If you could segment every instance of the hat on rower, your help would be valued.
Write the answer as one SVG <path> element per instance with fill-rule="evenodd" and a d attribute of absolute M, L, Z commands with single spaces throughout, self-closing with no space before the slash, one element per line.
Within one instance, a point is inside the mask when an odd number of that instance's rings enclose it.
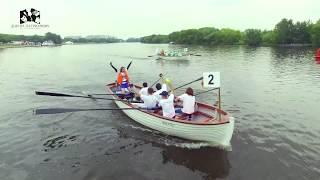
<path fill-rule="evenodd" d="M 168 92 L 166 91 L 162 91 L 159 95 L 163 96 L 167 96 L 168 94 Z"/>

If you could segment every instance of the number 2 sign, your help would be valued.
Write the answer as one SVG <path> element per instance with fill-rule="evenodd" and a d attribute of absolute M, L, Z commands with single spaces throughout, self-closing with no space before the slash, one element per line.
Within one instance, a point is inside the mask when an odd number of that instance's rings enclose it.
<path fill-rule="evenodd" d="M 203 75 L 203 86 L 205 87 L 209 87 L 216 88 L 220 87 L 220 72 L 204 72 Z"/>

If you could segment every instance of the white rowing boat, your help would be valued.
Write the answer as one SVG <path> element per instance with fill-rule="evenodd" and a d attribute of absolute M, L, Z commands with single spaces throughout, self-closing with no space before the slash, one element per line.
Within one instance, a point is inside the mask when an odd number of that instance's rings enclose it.
<path fill-rule="evenodd" d="M 230 142 L 234 129 L 234 118 L 232 117 L 226 112 L 213 106 L 202 103 L 197 102 L 197 110 L 193 115 L 191 121 L 188 121 L 187 118 L 181 117 L 177 117 L 173 119 L 164 117 L 162 115 L 161 109 L 157 111 L 153 112 L 141 109 L 133 110 L 123 110 L 124 113 L 132 119 L 137 122 L 152 129 L 156 130 L 169 135 L 191 140 L 200 141 L 209 143 L 213 145 L 224 146 L 230 146 Z M 119 108 L 137 108 L 129 102 L 124 101 L 115 101 L 115 102 Z M 115 83 L 107 84 L 107 90 L 111 93 L 115 93 L 117 87 L 116 87 Z M 113 98 L 116 99 L 120 99 L 118 96 L 114 95 Z M 135 85 L 135 88 L 139 89 L 142 87 Z"/>

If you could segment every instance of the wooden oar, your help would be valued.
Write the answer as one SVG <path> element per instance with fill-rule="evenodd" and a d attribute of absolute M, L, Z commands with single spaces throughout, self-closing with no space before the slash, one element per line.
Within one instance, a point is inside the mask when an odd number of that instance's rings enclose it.
<path fill-rule="evenodd" d="M 180 86 L 172 90 L 176 90 L 180 88 L 193 83 L 199 81 L 203 79 L 203 77 L 201 77 L 195 80 Z"/>
<path fill-rule="evenodd" d="M 197 54 L 190 54 L 188 55 L 195 56 L 201 56 L 203 55 Z"/>
<path fill-rule="evenodd" d="M 163 78 L 164 75 L 161 73 L 159 75 L 160 78 L 153 83 L 150 87 L 152 87 L 162 78 Z"/>
<path fill-rule="evenodd" d="M 93 98 L 96 98 L 91 96 L 96 95 L 122 95 L 127 96 L 131 94 L 127 94 L 115 93 L 93 93 L 89 94 L 85 92 L 83 92 L 84 94 Z"/>
<path fill-rule="evenodd" d="M 45 114 L 53 114 L 64 113 L 71 112 L 88 111 L 93 111 L 110 110 L 131 110 L 144 109 L 142 108 L 97 108 L 89 109 L 73 108 L 46 108 L 42 109 L 38 109 L 34 110 L 34 114 L 36 115 Z"/>
<path fill-rule="evenodd" d="M 50 96 L 67 97 L 72 97 L 87 98 L 93 98 L 92 96 L 90 97 L 91 96 L 86 96 L 74 95 L 61 93 L 45 92 L 39 91 L 35 91 L 36 96 L 37 95 Z M 93 99 L 109 100 L 121 101 L 128 102 L 128 100 L 117 99 L 109 98 L 96 98 L 96 97 Z M 131 101 L 129 102 L 136 103 L 142 103 L 139 101 Z"/>
<path fill-rule="evenodd" d="M 220 88 L 214 88 L 206 91 L 200 92 L 194 95 L 195 96 L 197 96 L 204 93 L 209 92 Z"/>

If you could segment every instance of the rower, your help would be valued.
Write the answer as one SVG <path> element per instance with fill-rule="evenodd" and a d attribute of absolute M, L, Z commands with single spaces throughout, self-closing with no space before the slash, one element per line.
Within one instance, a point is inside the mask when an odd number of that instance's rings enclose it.
<path fill-rule="evenodd" d="M 188 120 L 190 121 L 195 110 L 195 97 L 193 91 L 194 90 L 190 87 L 188 87 L 185 93 L 179 96 L 174 100 L 178 101 L 182 101 L 183 103 L 183 107 L 181 108 L 176 109 L 175 112 L 178 113 L 182 114 L 184 116 L 188 116 Z"/>
<path fill-rule="evenodd" d="M 160 93 L 161 97 L 162 97 L 160 101 L 159 99 L 159 104 L 158 104 L 161 108 L 162 106 L 162 112 L 164 117 L 171 118 L 175 118 L 174 100 L 174 96 L 171 92 L 170 96 L 168 96 L 168 92 L 166 91 L 164 91 Z"/>
<path fill-rule="evenodd" d="M 167 86 L 164 82 L 162 85 L 159 83 L 157 83 L 156 86 L 157 91 L 153 94 L 157 97 L 158 101 L 159 99 L 160 101 L 161 97 L 160 93 L 164 92 L 162 91 L 167 91 Z"/>
<path fill-rule="evenodd" d="M 147 82 L 144 82 L 143 84 L 143 88 L 140 88 L 142 89 L 138 92 L 142 95 L 148 95 L 148 86 Z"/>
<path fill-rule="evenodd" d="M 145 108 L 149 110 L 154 110 L 156 107 L 157 103 L 157 99 L 154 95 L 154 93 L 153 95 L 154 91 L 152 87 L 148 88 L 148 93 L 149 94 L 145 95 L 139 93 L 139 95 L 143 101 L 143 103 L 135 103 L 133 104 L 139 106 L 137 107 Z"/>

